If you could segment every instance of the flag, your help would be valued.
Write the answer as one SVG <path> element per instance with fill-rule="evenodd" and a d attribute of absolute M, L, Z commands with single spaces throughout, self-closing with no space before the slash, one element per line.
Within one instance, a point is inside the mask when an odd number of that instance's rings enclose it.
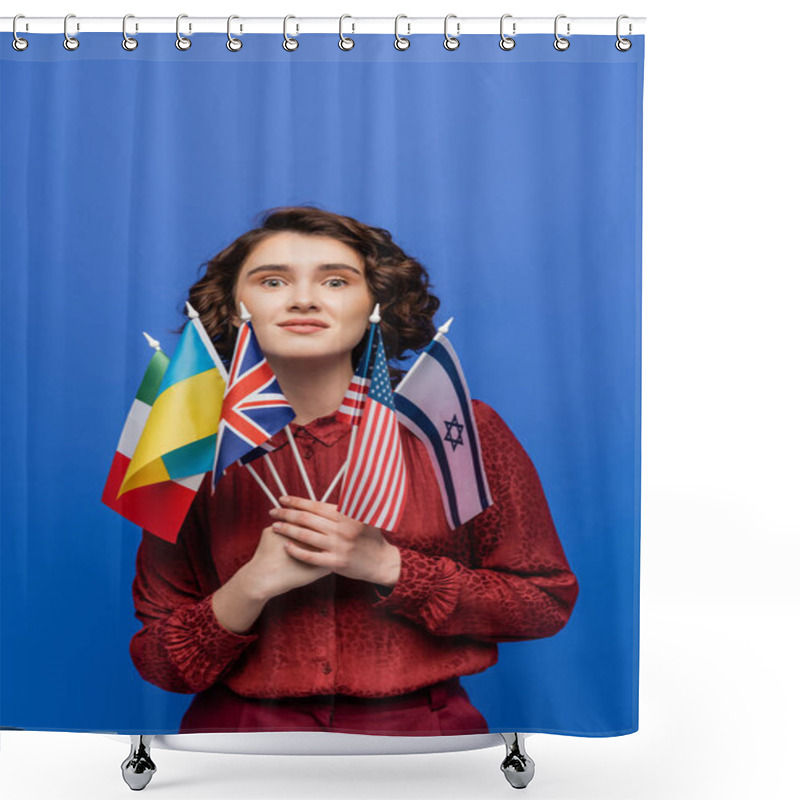
<path fill-rule="evenodd" d="M 377 323 L 373 323 L 371 334 L 377 343 L 366 350 L 367 368 L 365 372 L 368 388 L 364 402 L 351 459 L 347 466 L 342 484 L 338 506 L 339 511 L 366 524 L 392 532 L 399 521 L 407 498 L 407 476 L 381 333 Z"/>
<path fill-rule="evenodd" d="M 168 357 L 159 348 L 152 356 L 128 413 L 117 447 L 101 498 L 104 504 L 131 522 L 172 543 L 176 541 L 180 529 L 203 478 L 203 474 L 146 485 L 127 492 L 120 497 L 119 491 L 130 462 L 146 423 L 169 363 Z"/>
<path fill-rule="evenodd" d="M 473 412 L 470 393 L 454 348 L 441 329 L 394 392 L 398 420 L 421 440 L 428 451 L 439 484 L 445 512 L 451 529 L 460 526 L 493 503 L 484 469 L 478 432 Z"/>
<path fill-rule="evenodd" d="M 216 449 L 213 470 L 212 493 L 225 469 L 235 462 L 247 463 L 247 457 L 256 447 L 261 451 L 254 458 L 271 449 L 260 447 L 296 417 L 295 413 L 281 391 L 276 376 L 268 364 L 258 343 L 252 324 L 249 320 L 240 325 L 223 402 L 218 428 Z"/>
<path fill-rule="evenodd" d="M 357 368 L 353 376 L 337 413 L 336 419 L 343 424 L 357 425 L 362 415 L 369 386 L 369 366 L 374 360 L 374 353 L 377 343 L 377 339 L 374 335 L 375 325 L 371 325 L 370 328 L 367 346 L 362 354 Z"/>
<path fill-rule="evenodd" d="M 165 371 L 152 406 L 121 485 L 120 494 L 141 487 L 209 472 L 213 465 L 217 432 L 225 387 L 226 372 L 196 313 L 192 308 L 189 322 L 185 327 L 174 354 Z"/>

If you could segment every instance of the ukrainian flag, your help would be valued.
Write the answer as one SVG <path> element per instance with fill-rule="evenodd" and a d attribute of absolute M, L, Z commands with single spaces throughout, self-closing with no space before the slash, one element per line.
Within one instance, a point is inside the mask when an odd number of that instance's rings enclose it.
<path fill-rule="evenodd" d="M 120 489 L 120 495 L 129 490 L 161 482 L 184 478 L 209 471 L 213 468 L 216 440 L 226 383 L 225 370 L 198 318 L 194 317 L 185 327 L 175 352 L 166 370 Z"/>

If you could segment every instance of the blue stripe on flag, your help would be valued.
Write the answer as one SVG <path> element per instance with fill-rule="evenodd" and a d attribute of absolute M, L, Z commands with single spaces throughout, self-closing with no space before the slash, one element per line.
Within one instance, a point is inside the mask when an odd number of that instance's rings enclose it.
<path fill-rule="evenodd" d="M 447 349 L 439 342 L 435 340 L 431 343 L 430 355 L 437 360 L 449 377 L 455 389 L 459 399 L 465 424 L 467 428 L 474 470 L 477 477 L 478 488 L 481 505 L 484 509 L 490 505 L 486 492 L 484 482 L 481 477 L 483 473 L 481 459 L 477 449 L 477 435 L 472 425 L 472 410 L 466 395 L 457 369 Z"/>
<path fill-rule="evenodd" d="M 425 435 L 433 446 L 443 479 L 452 521 L 454 527 L 459 527 L 461 524 L 455 490 L 447 458 L 440 433 L 433 422 L 413 403 L 401 394 L 395 394 L 394 400 L 397 411 L 413 421 Z"/>

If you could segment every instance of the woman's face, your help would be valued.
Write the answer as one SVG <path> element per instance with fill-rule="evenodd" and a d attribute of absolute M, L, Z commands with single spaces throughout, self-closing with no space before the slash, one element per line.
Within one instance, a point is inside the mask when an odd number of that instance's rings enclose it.
<path fill-rule="evenodd" d="M 252 324 L 262 351 L 270 363 L 296 359 L 347 358 L 363 336 L 369 325 L 368 318 L 375 304 L 366 281 L 363 259 L 357 251 L 334 238 L 278 231 L 255 245 L 239 270 L 234 292 L 238 315 L 242 301 L 252 318 Z"/>

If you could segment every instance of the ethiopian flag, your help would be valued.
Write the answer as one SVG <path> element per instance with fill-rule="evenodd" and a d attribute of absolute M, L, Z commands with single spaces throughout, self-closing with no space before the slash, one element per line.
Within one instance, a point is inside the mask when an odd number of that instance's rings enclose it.
<path fill-rule="evenodd" d="M 169 363 L 168 357 L 159 348 L 153 355 L 129 411 L 117 447 L 102 496 L 102 502 L 137 526 L 141 527 L 166 540 L 174 543 L 190 506 L 203 479 L 203 473 L 179 480 L 162 482 L 132 490 L 118 497 L 121 485 L 157 395 L 158 390 Z"/>

